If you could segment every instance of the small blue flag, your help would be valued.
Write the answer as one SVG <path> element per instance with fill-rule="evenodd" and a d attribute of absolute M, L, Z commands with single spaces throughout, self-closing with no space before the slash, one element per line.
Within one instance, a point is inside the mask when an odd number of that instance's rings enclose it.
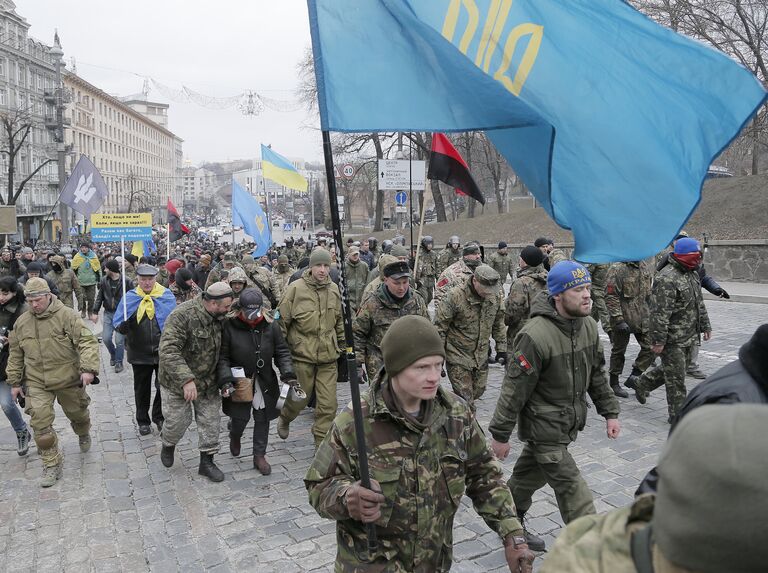
<path fill-rule="evenodd" d="M 245 233 L 253 238 L 256 243 L 256 248 L 253 253 L 253 257 L 265 255 L 271 245 L 271 231 L 266 215 L 258 201 L 242 188 L 237 182 L 232 180 L 232 213 L 233 225 L 242 226 Z"/>
<path fill-rule="evenodd" d="M 383 131 L 421 131 L 434 132 L 483 130 L 558 225 L 573 230 L 576 246 L 574 257 L 587 262 L 644 259 L 662 250 L 678 233 L 700 201 L 701 189 L 710 165 L 766 99 L 766 92 L 752 73 L 720 52 L 654 23 L 625 2 L 616 0 L 451 0 L 436 2 L 410 0 L 308 0 L 321 123 L 323 130 L 354 132 Z"/>

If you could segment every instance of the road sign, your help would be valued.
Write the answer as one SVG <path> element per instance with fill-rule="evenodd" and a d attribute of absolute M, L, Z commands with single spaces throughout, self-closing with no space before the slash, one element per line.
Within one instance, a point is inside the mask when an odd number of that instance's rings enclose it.
<path fill-rule="evenodd" d="M 70 235 L 75 235 L 79 234 L 79 231 L 78 227 L 74 226 L 72 227 L 70 227 L 69 232 Z"/>
<path fill-rule="evenodd" d="M 289 223 L 285 223 L 283 226 L 283 231 L 289 232 L 292 231 L 292 225 Z"/>
<path fill-rule="evenodd" d="M 396 191 L 410 189 L 421 191 L 425 190 L 426 168 L 425 160 L 390 160 L 382 159 L 378 161 L 378 188 L 381 190 L 394 190 Z"/>
<path fill-rule="evenodd" d="M 399 214 L 402 213 L 404 213 L 403 214 L 407 212 L 407 208 L 405 206 L 397 205 L 395 208 L 395 213 Z"/>
<path fill-rule="evenodd" d="M 345 164 L 342 169 L 343 176 L 347 178 L 347 179 L 351 179 L 354 175 L 355 171 L 353 166 L 350 164 Z"/>
<path fill-rule="evenodd" d="M 395 201 L 397 206 L 404 206 L 406 203 L 407 199 L 407 195 L 404 191 L 400 191 L 395 194 Z"/>
<path fill-rule="evenodd" d="M 118 214 L 92 214 L 91 219 L 91 240 L 96 241 L 113 241 L 123 239 L 132 241 L 152 239 L 152 218 L 150 213 L 120 213 Z"/>

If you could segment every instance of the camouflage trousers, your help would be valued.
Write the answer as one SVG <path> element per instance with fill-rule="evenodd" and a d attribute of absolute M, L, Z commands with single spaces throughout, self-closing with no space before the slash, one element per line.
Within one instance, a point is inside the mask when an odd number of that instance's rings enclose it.
<path fill-rule="evenodd" d="M 66 307 L 75 308 L 73 294 L 73 290 L 68 292 L 60 292 L 58 297 Z"/>
<path fill-rule="evenodd" d="M 612 337 L 612 329 L 610 321 L 610 317 L 605 300 L 605 292 L 601 289 L 595 289 L 593 288 L 591 292 L 593 304 L 591 312 L 591 315 L 593 319 L 601 323 L 603 329 L 610 338 Z"/>
<path fill-rule="evenodd" d="M 78 306 L 81 313 L 92 313 L 93 307 L 95 303 L 95 299 L 97 284 L 91 285 L 81 285 L 77 292 Z"/>
<path fill-rule="evenodd" d="M 559 510 L 564 523 L 567 524 L 579 517 L 596 513 L 592 494 L 587 484 L 581 475 L 575 462 L 565 444 L 541 444 L 527 443 L 516 462 L 508 484 L 519 515 L 527 512 L 531 507 L 533 494 L 547 484 L 554 490 Z"/>
<path fill-rule="evenodd" d="M 216 454 L 219 449 L 219 439 L 221 408 L 221 396 L 217 393 L 210 397 L 199 392 L 196 399 L 190 402 L 186 401 L 183 396 L 171 391 L 160 385 L 162 409 L 164 421 L 161 433 L 162 444 L 166 446 L 175 446 L 182 438 L 192 421 L 193 415 L 196 423 L 198 436 L 198 448 L 201 453 Z"/>
<path fill-rule="evenodd" d="M 681 407 L 685 399 L 687 392 L 685 385 L 686 370 L 689 363 L 693 349 L 697 345 L 691 344 L 687 346 L 665 345 L 660 355 L 661 365 L 652 368 L 643 373 L 638 382 L 637 389 L 643 392 L 649 393 L 663 385 L 666 385 L 666 392 L 669 417 L 674 417 Z"/>
<path fill-rule="evenodd" d="M 487 384 L 488 370 L 487 366 L 481 369 L 469 369 L 465 367 L 454 364 L 448 363 L 446 367 L 447 374 L 451 383 L 454 392 L 463 398 L 474 412 L 475 408 L 474 402 L 484 394 Z"/>
<path fill-rule="evenodd" d="M 307 400 L 295 401 L 288 397 L 279 417 L 288 423 L 295 419 L 307 404 L 314 389 L 316 395 L 315 418 L 312 428 L 315 444 L 319 444 L 330 429 L 338 409 L 336 390 L 337 384 L 337 362 L 322 364 L 313 364 L 294 360 L 294 370 L 300 385 L 307 395 Z"/>
<path fill-rule="evenodd" d="M 429 305 L 433 298 L 434 294 L 435 277 L 428 277 L 425 282 L 422 282 L 417 290 L 422 296 L 425 302 L 425 305 Z M 421 280 L 424 281 L 424 279 Z"/>
<path fill-rule="evenodd" d="M 62 460 L 62 455 L 58 448 L 58 439 L 53 424 L 55 418 L 54 401 L 58 401 L 64 413 L 70 421 L 73 431 L 79 436 L 88 435 L 90 428 L 90 417 L 88 408 L 90 399 L 84 388 L 78 386 L 57 390 L 48 390 L 31 385 L 27 390 L 25 413 L 30 416 L 30 425 L 34 434 L 34 439 L 39 451 L 44 467 L 51 467 L 59 464 Z"/>
<path fill-rule="evenodd" d="M 612 344 L 610 360 L 609 374 L 617 376 L 621 376 L 625 363 L 625 355 L 630 339 L 630 333 L 614 331 L 611 338 Z M 650 348 L 651 342 L 649 335 L 646 331 L 642 333 L 634 333 L 635 340 L 637 341 L 641 348 L 633 364 L 633 369 L 643 372 L 648 369 L 655 359 L 655 355 Z"/>

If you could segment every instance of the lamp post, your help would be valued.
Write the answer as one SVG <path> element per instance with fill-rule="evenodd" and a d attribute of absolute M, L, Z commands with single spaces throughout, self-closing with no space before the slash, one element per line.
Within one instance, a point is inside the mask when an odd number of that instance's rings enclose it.
<path fill-rule="evenodd" d="M 58 35 L 59 34 L 55 33 L 54 42 L 54 46 L 49 50 L 49 54 L 54 58 L 56 79 L 56 126 L 54 134 L 54 140 L 57 145 L 58 182 L 59 200 L 65 184 L 65 152 L 64 129 L 64 86 L 63 86 L 61 69 L 64 64 L 63 59 L 64 52 L 61 47 Z M 69 232 L 70 220 L 68 207 L 64 204 L 59 202 L 59 217 L 62 229 L 62 243 L 69 243 L 70 237 Z"/>

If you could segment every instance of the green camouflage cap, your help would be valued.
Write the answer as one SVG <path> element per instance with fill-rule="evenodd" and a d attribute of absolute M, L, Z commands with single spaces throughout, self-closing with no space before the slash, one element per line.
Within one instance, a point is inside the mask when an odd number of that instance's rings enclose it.
<path fill-rule="evenodd" d="M 475 279 L 483 286 L 493 290 L 494 292 L 498 292 L 503 286 L 499 273 L 489 265 L 481 264 L 475 269 L 474 274 Z"/>

